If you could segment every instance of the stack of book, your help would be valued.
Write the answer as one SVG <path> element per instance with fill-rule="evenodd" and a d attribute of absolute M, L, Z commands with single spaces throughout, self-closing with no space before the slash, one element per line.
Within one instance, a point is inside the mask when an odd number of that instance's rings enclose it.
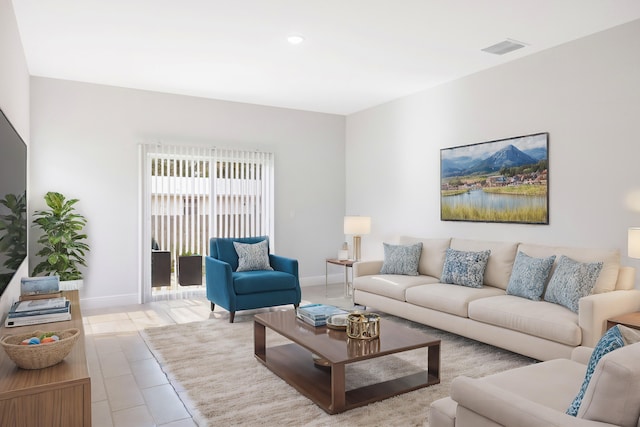
<path fill-rule="evenodd" d="M 308 324 L 314 326 L 325 326 L 328 318 L 337 314 L 348 314 L 348 311 L 346 311 L 337 307 L 323 304 L 308 304 L 297 308 L 296 312 L 296 316 Z"/>
<path fill-rule="evenodd" d="M 70 303 L 65 297 L 56 297 L 54 298 L 27 300 L 19 301 L 13 304 L 4 323 L 6 327 L 13 327 L 71 320 Z"/>

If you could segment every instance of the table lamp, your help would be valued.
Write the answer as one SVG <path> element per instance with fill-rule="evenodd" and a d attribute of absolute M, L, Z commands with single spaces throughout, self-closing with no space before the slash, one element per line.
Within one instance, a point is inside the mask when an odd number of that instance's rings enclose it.
<path fill-rule="evenodd" d="M 360 261 L 361 251 L 361 236 L 370 233 L 371 225 L 371 218 L 363 216 L 344 216 L 344 235 L 353 235 L 353 255 L 355 261 Z"/>
<path fill-rule="evenodd" d="M 640 227 L 630 227 L 628 230 L 628 256 L 631 258 L 640 258 Z"/>

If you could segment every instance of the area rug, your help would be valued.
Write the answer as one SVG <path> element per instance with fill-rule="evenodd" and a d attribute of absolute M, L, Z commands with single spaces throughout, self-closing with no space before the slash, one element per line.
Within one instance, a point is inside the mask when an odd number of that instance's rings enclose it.
<path fill-rule="evenodd" d="M 303 396 L 256 360 L 253 353 L 253 323 L 250 318 L 239 318 L 232 324 L 220 319 L 144 329 L 142 335 L 175 389 L 200 427 L 217 425 L 310 426 L 428 426 L 429 405 L 433 401 L 449 395 L 451 380 L 460 375 L 478 377 L 534 363 L 532 359 L 422 325 L 388 316 L 411 327 L 429 332 L 441 340 L 441 383 L 335 415 L 329 415 Z M 426 349 L 421 349 L 369 361 L 348 365 L 346 371 L 348 388 L 355 388 L 373 381 L 379 381 L 381 373 L 399 376 L 415 370 L 426 368 Z M 267 347 L 288 341 L 267 329 Z"/>

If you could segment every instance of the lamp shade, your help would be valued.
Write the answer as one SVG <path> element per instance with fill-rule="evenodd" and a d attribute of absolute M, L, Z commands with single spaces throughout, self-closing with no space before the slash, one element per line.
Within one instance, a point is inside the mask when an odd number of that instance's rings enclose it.
<path fill-rule="evenodd" d="M 370 233 L 371 227 L 371 218 L 363 216 L 344 216 L 344 234 L 349 235 L 365 235 Z"/>
<path fill-rule="evenodd" d="M 640 258 L 640 227 L 632 227 L 628 229 L 628 256 L 632 258 Z"/>

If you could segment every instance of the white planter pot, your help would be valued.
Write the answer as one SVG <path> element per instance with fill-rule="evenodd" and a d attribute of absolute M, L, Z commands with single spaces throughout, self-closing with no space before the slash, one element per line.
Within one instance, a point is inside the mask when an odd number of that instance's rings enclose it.
<path fill-rule="evenodd" d="M 59 289 L 63 291 L 70 290 L 78 290 L 83 288 L 83 281 L 81 278 L 80 280 L 76 280 L 62 281 L 59 282 Z"/>

